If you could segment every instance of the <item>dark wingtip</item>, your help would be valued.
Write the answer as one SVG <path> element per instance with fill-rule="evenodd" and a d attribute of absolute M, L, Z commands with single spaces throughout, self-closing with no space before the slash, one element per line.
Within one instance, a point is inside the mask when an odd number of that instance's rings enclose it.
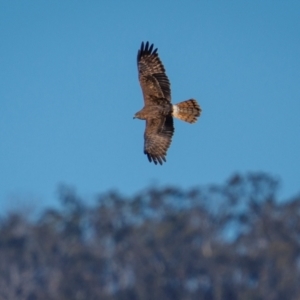
<path fill-rule="evenodd" d="M 150 53 L 152 52 L 154 45 L 155 44 L 151 44 L 151 45 L 148 50 Z"/>
<path fill-rule="evenodd" d="M 149 162 L 151 163 L 152 162 L 152 158 L 151 158 L 150 154 L 145 151 L 144 150 L 144 154 L 146 154 Z"/>
<path fill-rule="evenodd" d="M 144 154 L 146 154 L 148 159 L 150 163 L 153 162 L 156 166 L 159 162 L 160 165 L 163 165 L 163 161 L 166 162 L 166 160 L 165 156 L 156 156 L 152 155 L 145 151 L 144 150 Z"/>
<path fill-rule="evenodd" d="M 144 54 L 149 55 L 157 55 L 157 50 L 158 50 L 157 48 L 153 49 L 154 48 L 154 44 L 150 44 L 148 40 L 146 43 L 142 42 L 141 45 L 140 49 L 138 51 L 138 56 L 137 54 L 138 61 Z"/>

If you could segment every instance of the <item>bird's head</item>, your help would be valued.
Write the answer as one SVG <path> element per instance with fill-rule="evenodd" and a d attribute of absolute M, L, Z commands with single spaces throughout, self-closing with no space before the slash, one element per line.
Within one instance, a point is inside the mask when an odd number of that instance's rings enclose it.
<path fill-rule="evenodd" d="M 135 113 L 135 114 L 133 118 L 134 119 L 143 119 L 142 116 L 143 115 L 139 112 Z"/>

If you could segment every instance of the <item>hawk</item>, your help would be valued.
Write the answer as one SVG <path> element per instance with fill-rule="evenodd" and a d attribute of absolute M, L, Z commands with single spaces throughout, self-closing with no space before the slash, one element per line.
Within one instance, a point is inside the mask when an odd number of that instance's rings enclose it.
<path fill-rule="evenodd" d="M 158 163 L 162 165 L 166 160 L 167 151 L 170 146 L 174 132 L 173 117 L 180 119 L 189 123 L 195 123 L 200 115 L 201 109 L 196 100 L 191 99 L 172 105 L 171 98 L 170 82 L 167 76 L 163 65 L 153 44 L 149 45 L 149 42 L 142 43 L 137 55 L 138 74 L 144 100 L 144 105 L 143 109 L 137 112 L 134 117 L 146 121 L 146 126 L 144 134 L 144 154 L 146 154 L 150 162 Z"/>

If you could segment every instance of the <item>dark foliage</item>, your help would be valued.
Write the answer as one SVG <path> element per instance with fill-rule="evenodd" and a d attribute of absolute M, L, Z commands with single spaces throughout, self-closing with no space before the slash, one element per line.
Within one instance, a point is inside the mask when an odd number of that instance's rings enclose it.
<path fill-rule="evenodd" d="M 60 189 L 60 198 L 63 208 L 59 210 L 46 210 L 38 221 L 30 221 L 22 214 L 11 214 L 0 222 L 0 299 L 51 300 L 108 299 L 133 300 L 138 299 L 233 300 L 237 299 L 250 300 L 300 299 L 300 197 L 283 202 L 277 199 L 277 181 L 263 173 L 242 177 L 237 175 L 233 177 L 223 186 L 214 186 L 184 191 L 175 187 L 160 189 L 151 188 L 130 199 L 126 199 L 115 192 L 99 196 L 96 206 L 88 207 L 71 189 L 65 188 Z"/>

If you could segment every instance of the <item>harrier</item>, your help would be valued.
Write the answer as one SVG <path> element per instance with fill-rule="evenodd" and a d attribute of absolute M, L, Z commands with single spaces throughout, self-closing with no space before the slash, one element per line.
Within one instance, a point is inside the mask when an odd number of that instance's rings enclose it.
<path fill-rule="evenodd" d="M 154 45 L 142 42 L 141 47 L 138 52 L 137 56 L 138 74 L 144 100 L 144 105 L 143 109 L 136 113 L 134 117 L 146 121 L 146 126 L 144 134 L 144 154 L 146 154 L 150 162 L 158 163 L 162 165 L 166 160 L 167 151 L 171 143 L 174 132 L 173 117 L 180 119 L 189 123 L 195 123 L 200 115 L 201 109 L 196 100 L 190 99 L 172 106 L 171 97 L 170 83 L 162 63 L 158 56 L 157 49 L 153 49 Z"/>

